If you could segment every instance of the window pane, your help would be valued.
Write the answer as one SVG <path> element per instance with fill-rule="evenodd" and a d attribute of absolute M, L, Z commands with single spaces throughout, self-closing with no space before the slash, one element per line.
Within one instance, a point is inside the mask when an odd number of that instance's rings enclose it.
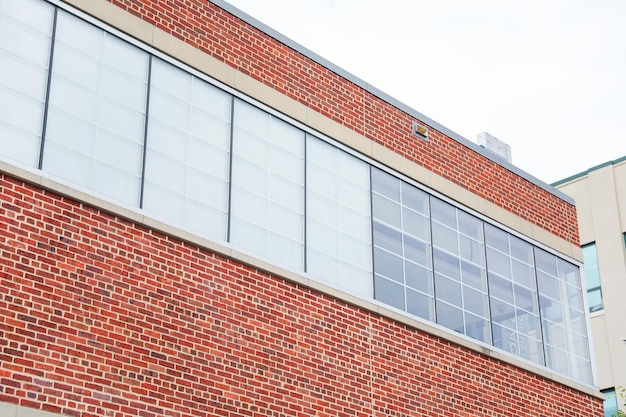
<path fill-rule="evenodd" d="M 431 321 L 434 319 L 433 308 L 433 302 L 432 298 L 421 293 L 411 290 L 407 290 L 407 312 L 414 315 L 418 316 Z"/>
<path fill-rule="evenodd" d="M 403 285 L 399 284 L 376 275 L 374 279 L 374 290 L 375 298 L 380 301 L 391 306 L 404 310 L 405 308 Z"/>
<path fill-rule="evenodd" d="M 53 61 L 48 121 L 43 163 L 43 169 L 54 175 L 83 186 L 133 206 L 138 206 L 142 155 L 148 63 L 147 53 L 69 14 L 58 11 L 56 53 Z M 61 166 L 79 158 L 82 164 L 70 170 Z M 57 160 L 53 160 L 48 149 L 54 149 Z"/>
<path fill-rule="evenodd" d="M 597 252 L 595 243 L 582 246 L 584 262 L 584 273 L 586 284 L 588 305 L 590 311 L 597 311 L 602 309 L 603 305 L 601 285 L 598 261 Z"/>
<path fill-rule="evenodd" d="M 39 154 L 48 69 L 54 7 L 46 2 L 27 0 L 0 2 L 0 66 L 2 73 L 0 80 L 0 155 L 31 167 L 37 167 Z"/>
<path fill-rule="evenodd" d="M 231 204 L 233 216 L 231 220 L 231 240 L 233 244 L 297 270 L 304 270 L 304 133 L 267 113 L 240 100 L 235 100 L 234 113 L 232 172 L 232 189 Z M 249 240 L 242 231 L 249 228 L 250 223 L 263 230 L 266 240 L 263 245 Z M 259 212 L 255 207 L 264 207 Z M 254 200 L 256 204 L 249 204 Z"/>

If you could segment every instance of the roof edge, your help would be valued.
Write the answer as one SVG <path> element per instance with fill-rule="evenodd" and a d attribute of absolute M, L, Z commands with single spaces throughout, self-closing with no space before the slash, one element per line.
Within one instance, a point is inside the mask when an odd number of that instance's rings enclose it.
<path fill-rule="evenodd" d="M 626 156 L 613 160 L 608 161 L 592 167 L 586 170 L 565 178 L 557 181 L 551 184 L 554 188 L 555 187 L 562 185 L 566 183 L 582 177 L 594 171 L 598 170 L 607 166 L 614 165 L 626 161 Z"/>
<path fill-rule="evenodd" d="M 342 77 L 391 105 L 437 130 L 466 147 L 541 188 L 558 198 L 570 204 L 575 205 L 574 199 L 554 187 L 510 163 L 493 152 L 481 147 L 474 142 L 467 139 L 416 110 L 333 63 L 307 48 L 284 35 L 224 0 L 207 0 L 264 33 Z"/>

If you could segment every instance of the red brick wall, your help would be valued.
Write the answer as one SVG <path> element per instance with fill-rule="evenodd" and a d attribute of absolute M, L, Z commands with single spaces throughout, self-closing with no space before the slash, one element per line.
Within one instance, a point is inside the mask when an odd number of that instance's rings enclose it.
<path fill-rule="evenodd" d="M 484 198 L 577 245 L 579 241 L 575 208 L 539 187 L 523 179 L 432 128 L 429 143 L 411 135 L 411 125 L 413 118 L 322 66 L 296 52 L 205 0 L 107 0 L 118 6 L 284 94 L 444 177 Z"/>
<path fill-rule="evenodd" d="M 387 319 L 111 215 L 0 174 L 0 401 L 77 416 L 374 416 L 480 416 L 585 417 L 602 415 L 602 402 L 574 390 Z"/>

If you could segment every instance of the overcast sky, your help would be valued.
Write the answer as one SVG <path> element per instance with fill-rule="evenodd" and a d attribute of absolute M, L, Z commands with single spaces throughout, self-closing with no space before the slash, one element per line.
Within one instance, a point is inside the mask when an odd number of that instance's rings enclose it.
<path fill-rule="evenodd" d="M 478 133 L 486 131 L 512 147 L 513 164 L 543 181 L 551 183 L 605 162 L 626 156 L 626 0 L 330 0 L 226 0 L 231 4 L 347 71 L 471 141 L 475 141 Z"/>

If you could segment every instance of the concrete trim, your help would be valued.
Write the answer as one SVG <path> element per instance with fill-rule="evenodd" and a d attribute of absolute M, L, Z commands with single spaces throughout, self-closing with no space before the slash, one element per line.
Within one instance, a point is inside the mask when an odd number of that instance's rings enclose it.
<path fill-rule="evenodd" d="M 601 398 L 597 387 L 576 382 L 549 369 L 513 356 L 492 346 L 474 340 L 433 323 L 422 320 L 373 300 L 369 300 L 358 297 L 317 279 L 311 278 L 307 273 L 298 273 L 286 269 L 247 253 L 232 248 L 226 243 L 220 243 L 200 237 L 190 232 L 163 222 L 144 214 L 140 210 L 121 206 L 87 192 L 69 186 L 39 172 L 15 166 L 0 160 L 0 172 L 12 177 L 106 212 L 172 237 L 244 264 L 248 266 L 294 283 L 331 296 L 359 308 L 404 324 L 418 330 L 446 340 L 491 358 L 499 360 L 582 392 Z"/>

